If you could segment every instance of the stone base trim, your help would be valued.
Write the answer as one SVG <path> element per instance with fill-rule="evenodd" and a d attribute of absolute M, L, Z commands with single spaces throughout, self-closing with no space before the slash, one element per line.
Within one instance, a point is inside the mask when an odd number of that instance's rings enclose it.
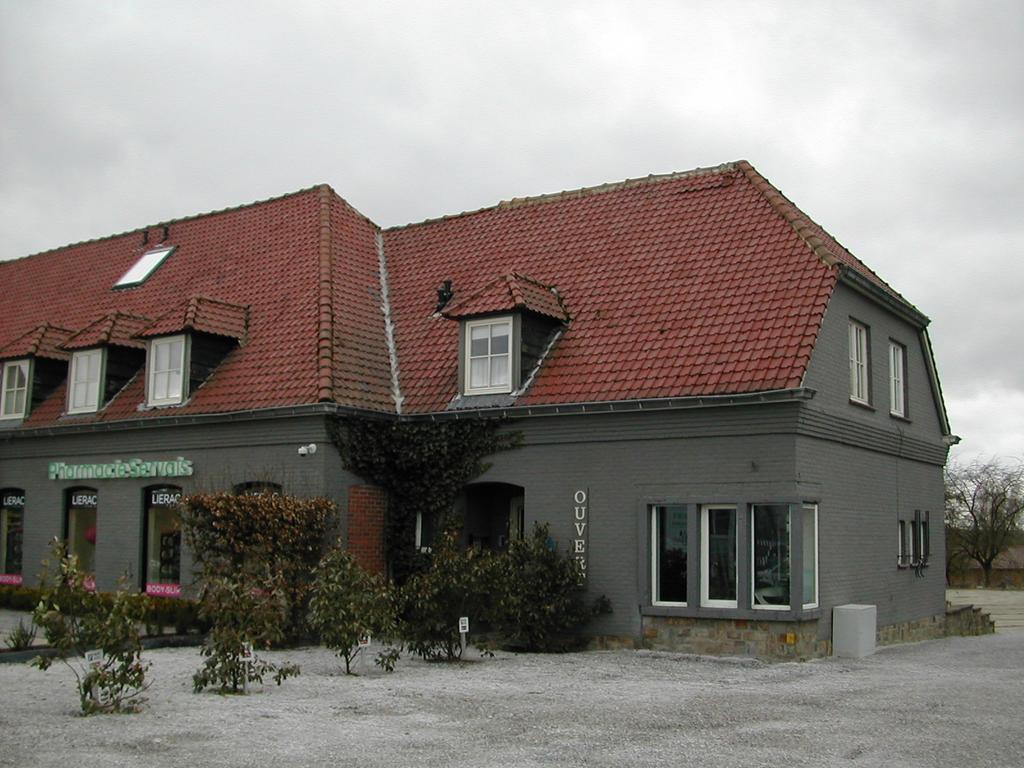
<path fill-rule="evenodd" d="M 969 605 L 962 606 L 947 606 L 945 613 L 925 618 L 879 628 L 876 635 L 878 645 L 887 645 L 905 642 L 913 642 L 955 636 L 974 636 L 994 633 L 995 627 L 990 617 L 979 608 Z"/>
<path fill-rule="evenodd" d="M 643 647 L 652 650 L 663 650 L 708 655 L 746 656 L 770 660 L 795 660 L 829 655 L 830 641 L 818 639 L 818 620 L 799 621 L 776 621 L 645 616 L 643 620 Z"/>

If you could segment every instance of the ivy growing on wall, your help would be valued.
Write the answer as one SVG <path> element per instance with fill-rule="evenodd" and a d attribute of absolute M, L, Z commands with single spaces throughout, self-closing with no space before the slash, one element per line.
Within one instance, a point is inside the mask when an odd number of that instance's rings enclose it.
<path fill-rule="evenodd" d="M 486 471 L 489 465 L 483 461 L 484 457 L 517 447 L 522 439 L 519 432 L 499 432 L 500 419 L 472 419 L 430 422 L 413 422 L 353 417 L 338 417 L 332 426 L 332 436 L 340 451 L 344 468 L 385 490 L 389 496 L 385 530 L 386 552 L 395 578 L 400 581 L 421 567 L 421 556 L 415 551 L 415 523 L 418 512 L 426 519 L 445 520 L 456 497 L 465 485 Z"/>

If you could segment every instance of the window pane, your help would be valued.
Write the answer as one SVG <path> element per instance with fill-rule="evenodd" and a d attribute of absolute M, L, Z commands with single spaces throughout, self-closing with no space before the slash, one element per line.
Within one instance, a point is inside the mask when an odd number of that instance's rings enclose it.
<path fill-rule="evenodd" d="M 490 386 L 503 386 L 508 384 L 509 377 L 508 374 L 508 358 L 504 356 L 500 357 L 491 357 L 491 377 Z"/>
<path fill-rule="evenodd" d="M 656 546 L 657 580 L 655 587 L 655 600 L 659 602 L 672 602 L 685 603 L 687 599 L 687 515 L 685 506 L 666 506 L 655 508 L 657 536 Z"/>
<path fill-rule="evenodd" d="M 737 571 L 736 552 L 736 511 L 732 509 L 709 509 L 707 550 L 708 558 L 708 599 L 713 600 L 736 601 L 736 575 Z"/>
<path fill-rule="evenodd" d="M 14 410 L 8 412 L 19 414 L 23 414 L 25 410 L 25 404 L 26 392 L 24 388 L 14 391 Z"/>
<path fill-rule="evenodd" d="M 507 354 L 509 347 L 509 343 L 510 327 L 508 323 L 504 323 L 491 326 L 491 354 Z"/>
<path fill-rule="evenodd" d="M 489 384 L 488 380 L 489 376 L 489 358 L 483 357 L 471 360 L 471 387 L 475 388 L 480 387 L 487 387 Z"/>
<path fill-rule="evenodd" d="M 97 512 L 95 508 L 81 508 L 71 507 L 68 512 L 68 545 L 70 553 L 78 557 L 80 567 L 87 573 L 93 573 L 95 566 L 95 550 L 97 535 Z"/>
<path fill-rule="evenodd" d="M 181 375 L 180 370 L 173 370 L 167 374 L 167 398 L 179 398 L 181 395 Z"/>
<path fill-rule="evenodd" d="M 470 330 L 470 355 L 475 357 L 489 354 L 489 326 L 484 325 L 482 326 L 473 326 Z"/>
<path fill-rule="evenodd" d="M 0 508 L 0 573 L 18 575 L 22 570 L 22 513 L 21 508 Z"/>
<path fill-rule="evenodd" d="M 817 561 L 818 557 L 817 546 L 817 506 L 803 506 L 802 560 L 803 594 L 802 599 L 803 605 L 812 605 L 817 604 Z"/>
<path fill-rule="evenodd" d="M 773 606 L 789 606 L 790 580 L 790 518 L 789 507 L 785 505 L 756 505 L 753 510 L 753 597 L 754 605 Z"/>
<path fill-rule="evenodd" d="M 147 569 L 146 578 L 148 583 L 177 584 L 180 580 L 181 529 L 177 513 L 174 507 L 150 507 L 147 516 Z"/>
<path fill-rule="evenodd" d="M 170 355 L 170 349 L 168 344 L 164 343 L 155 343 L 153 347 L 155 359 L 154 366 L 154 370 L 159 371 L 165 371 L 169 367 Z"/>
<path fill-rule="evenodd" d="M 183 343 L 181 340 L 176 340 L 168 345 L 170 349 L 170 355 L 171 355 L 169 367 L 172 370 L 181 370 L 182 359 Z"/>

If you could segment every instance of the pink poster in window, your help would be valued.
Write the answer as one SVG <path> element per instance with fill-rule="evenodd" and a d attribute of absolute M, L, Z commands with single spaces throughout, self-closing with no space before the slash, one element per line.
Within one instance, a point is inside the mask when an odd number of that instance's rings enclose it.
<path fill-rule="evenodd" d="M 22 585 L 22 576 L 19 574 L 0 574 L 0 585 L 7 585 L 18 586 Z"/>
<path fill-rule="evenodd" d="M 176 598 L 181 596 L 181 589 L 179 584 L 159 583 L 146 583 L 146 594 L 153 596 L 168 597 L 172 597 Z"/>

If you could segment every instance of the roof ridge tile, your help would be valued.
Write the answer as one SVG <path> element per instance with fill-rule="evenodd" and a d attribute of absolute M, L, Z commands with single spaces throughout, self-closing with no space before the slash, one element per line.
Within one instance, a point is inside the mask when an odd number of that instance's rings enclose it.
<path fill-rule="evenodd" d="M 332 240 L 330 209 L 330 202 L 332 191 L 328 185 L 320 185 L 319 190 L 318 286 L 317 329 L 317 400 L 322 402 L 334 400 L 333 373 L 334 369 L 333 356 L 333 267 L 331 248 Z"/>
<path fill-rule="evenodd" d="M 632 178 L 614 182 L 608 182 L 574 189 L 504 200 L 492 205 L 466 211 L 429 218 L 419 221 L 384 228 L 385 232 L 397 231 L 471 216 L 497 210 L 506 210 L 525 206 L 580 198 L 652 184 L 690 178 L 697 178 L 735 171 L 737 167 L 737 162 L 728 162 L 712 167 L 700 167 L 684 171 L 678 171 Z"/>

